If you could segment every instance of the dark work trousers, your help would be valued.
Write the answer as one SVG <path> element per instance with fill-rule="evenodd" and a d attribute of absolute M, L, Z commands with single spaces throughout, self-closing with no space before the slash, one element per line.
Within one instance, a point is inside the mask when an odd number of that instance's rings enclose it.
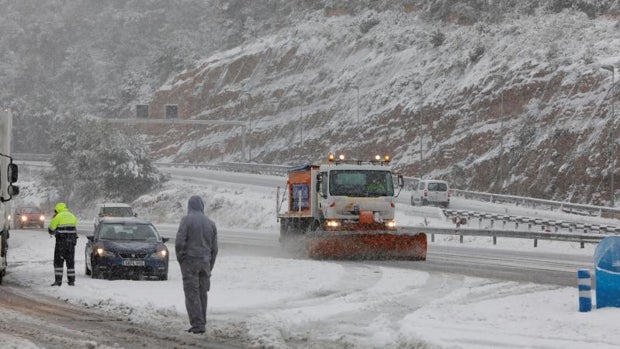
<path fill-rule="evenodd" d="M 67 270 L 67 278 L 69 283 L 74 283 L 75 279 L 75 272 L 74 261 L 75 247 L 77 240 L 77 233 L 55 233 L 56 240 L 54 254 L 54 260 L 55 282 L 59 284 L 62 282 L 64 261 L 66 262 Z"/>
<path fill-rule="evenodd" d="M 208 292 L 210 288 L 210 263 L 205 261 L 201 258 L 196 258 L 186 257 L 180 264 L 182 275 L 186 309 L 188 314 L 192 330 L 205 331 L 206 321 L 206 314 L 208 298 Z"/>

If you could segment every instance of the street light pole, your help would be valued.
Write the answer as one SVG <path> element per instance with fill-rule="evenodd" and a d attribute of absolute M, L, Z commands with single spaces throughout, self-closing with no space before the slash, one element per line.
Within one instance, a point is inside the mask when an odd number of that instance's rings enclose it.
<path fill-rule="evenodd" d="M 611 143 L 610 145 L 611 169 L 610 188 L 611 192 L 610 197 L 610 206 L 615 208 L 615 189 L 614 185 L 615 167 L 615 160 L 616 156 L 615 151 L 615 146 L 616 140 L 614 136 L 615 120 L 615 113 L 614 109 L 615 99 L 615 67 L 612 65 L 604 65 L 600 68 L 610 71 L 612 74 L 612 87 L 611 110 L 611 126 L 609 130 L 609 134 Z"/>
<path fill-rule="evenodd" d="M 423 161 L 423 141 L 422 122 L 422 110 L 420 110 L 419 115 L 419 122 L 418 129 L 420 150 L 420 165 L 419 167 L 421 168 Z"/>
<path fill-rule="evenodd" d="M 357 85 L 347 85 L 347 88 L 352 88 L 356 90 L 356 120 L 358 132 L 358 135 L 361 134 L 360 123 L 360 106 L 359 102 L 360 98 L 360 93 L 359 86 Z M 360 141 L 357 147 L 358 151 L 357 152 L 357 156 L 359 160 L 360 158 L 360 149 L 361 141 Z"/>
<path fill-rule="evenodd" d="M 357 125 L 359 131 L 360 125 L 360 110 L 359 101 L 360 95 L 359 86 L 355 85 L 357 86 L 352 87 L 355 88 L 357 93 L 356 106 L 357 104 Z"/>
<path fill-rule="evenodd" d="M 303 147 L 303 94 L 301 90 L 296 90 L 296 91 L 300 97 L 299 107 L 300 109 L 300 115 L 299 119 L 300 129 L 300 146 Z"/>
<path fill-rule="evenodd" d="M 247 139 L 247 145 L 248 162 L 251 162 L 252 159 L 251 152 L 252 145 L 251 144 L 252 122 L 252 117 L 251 113 L 247 108 L 247 101 L 252 99 L 251 93 L 247 92 L 243 92 L 241 96 L 242 98 L 247 95 L 249 99 L 243 99 L 243 103 L 245 108 L 248 112 L 249 118 L 249 123 Z"/>

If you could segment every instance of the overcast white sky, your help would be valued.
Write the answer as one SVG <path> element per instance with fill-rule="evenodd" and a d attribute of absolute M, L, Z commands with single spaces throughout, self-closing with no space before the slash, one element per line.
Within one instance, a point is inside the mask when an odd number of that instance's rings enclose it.
<path fill-rule="evenodd" d="M 615 308 L 596 309 L 589 313 L 578 313 L 578 288 L 494 280 L 381 266 L 360 262 L 342 262 L 306 260 L 237 252 L 223 247 L 213 273 L 209 303 L 207 336 L 246 334 L 253 348 L 307 348 L 318 342 L 316 348 L 557 348 L 617 348 L 620 338 L 617 326 L 620 310 Z M 168 244 L 172 254 L 168 281 L 93 280 L 84 275 L 84 238 L 79 239 L 76 255 L 77 286 L 54 288 L 49 286 L 53 278 L 52 258 L 54 241 L 43 231 L 16 231 L 12 231 L 7 280 L 22 285 L 30 290 L 80 304 L 124 314 L 134 322 L 161 325 L 183 332 L 188 326 L 179 268 L 175 258 L 173 244 Z M 240 219 L 240 209 L 218 210 L 216 216 L 223 239 L 227 228 L 238 228 L 250 234 L 262 234 L 276 238 L 278 229 L 273 215 L 275 194 L 273 189 L 241 185 L 227 187 L 223 183 L 199 184 L 171 181 L 162 192 L 168 203 L 186 202 L 189 192 L 207 196 L 207 208 L 217 201 L 226 207 L 247 208 L 248 202 L 263 209 L 247 210 L 247 217 Z M 595 246 L 582 249 L 569 243 L 539 242 L 539 249 L 591 255 Z M 485 239 L 473 239 L 469 243 L 489 248 L 532 249 L 532 241 L 504 241 L 495 247 Z M 409 205 L 398 207 L 397 219 L 403 224 L 418 224 L 422 218 Z M 18 348 L 35 346 L 24 339 L 1 334 L 0 341 Z M 425 210 L 432 224 L 444 224 L 432 210 Z M 458 245 L 458 239 L 444 238 L 435 243 Z M 179 222 L 171 218 L 168 224 L 174 226 Z"/>

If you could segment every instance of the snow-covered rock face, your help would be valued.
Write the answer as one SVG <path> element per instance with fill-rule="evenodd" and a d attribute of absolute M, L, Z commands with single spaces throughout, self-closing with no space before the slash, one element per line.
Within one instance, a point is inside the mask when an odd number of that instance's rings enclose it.
<path fill-rule="evenodd" d="M 164 104 L 179 104 L 181 118 L 246 121 L 248 126 L 246 140 L 253 160 L 269 163 L 296 164 L 323 158 L 330 151 L 343 151 L 352 154 L 392 154 L 395 167 L 408 176 L 443 177 L 459 188 L 605 204 L 609 195 L 609 146 L 618 136 L 610 133 L 611 74 L 600 65 L 618 63 L 617 19 L 608 14 L 589 19 L 589 12 L 548 8 L 512 8 L 504 1 L 480 10 L 469 5 L 437 7 L 439 2 L 418 2 L 378 9 L 328 7 L 310 11 L 294 25 L 248 41 L 243 45 L 211 55 L 187 71 L 169 80 L 151 100 L 152 117 L 163 117 Z M 234 126 L 203 126 L 199 129 L 169 131 L 152 145 L 163 156 L 192 161 L 244 160 L 242 129 Z"/>

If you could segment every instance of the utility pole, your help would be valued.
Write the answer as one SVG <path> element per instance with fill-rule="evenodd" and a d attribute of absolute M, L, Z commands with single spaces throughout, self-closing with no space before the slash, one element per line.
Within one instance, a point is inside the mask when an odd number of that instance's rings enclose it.
<path fill-rule="evenodd" d="M 614 108 L 615 100 L 615 67 L 612 65 L 605 65 L 600 68 L 610 71 L 612 74 L 612 83 L 611 114 L 611 126 L 608 131 L 609 131 L 610 145 L 609 144 L 610 164 L 611 168 L 610 179 L 610 206 L 615 208 L 615 189 L 614 185 L 615 167 L 615 163 L 616 153 L 615 148 L 616 138 L 614 137 L 615 123 L 615 112 Z"/>

